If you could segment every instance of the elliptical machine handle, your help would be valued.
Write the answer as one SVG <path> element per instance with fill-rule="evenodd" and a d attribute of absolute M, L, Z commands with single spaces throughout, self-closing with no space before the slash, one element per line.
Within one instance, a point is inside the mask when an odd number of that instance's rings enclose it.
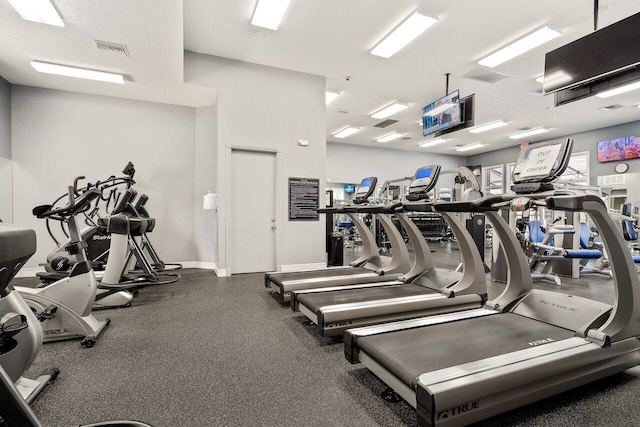
<path fill-rule="evenodd" d="M 74 178 L 72 190 L 74 195 L 77 195 L 77 190 L 78 186 L 77 186 L 79 181 L 86 178 L 85 176 L 78 176 Z"/>

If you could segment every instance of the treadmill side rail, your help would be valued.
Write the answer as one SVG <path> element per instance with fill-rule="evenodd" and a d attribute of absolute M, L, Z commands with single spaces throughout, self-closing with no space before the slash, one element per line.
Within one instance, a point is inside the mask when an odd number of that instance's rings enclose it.
<path fill-rule="evenodd" d="M 466 425 L 583 385 L 640 364 L 640 341 L 634 338 L 614 343 L 609 347 L 603 348 L 584 339 L 576 337 L 505 355 L 473 362 L 479 369 L 469 372 L 462 365 L 442 370 L 449 371 L 449 376 L 434 372 L 420 376 L 416 389 L 416 409 L 419 426 L 449 426 Z M 459 369 L 459 375 L 451 375 L 454 369 Z M 514 361 L 516 354 L 520 360 Z"/>

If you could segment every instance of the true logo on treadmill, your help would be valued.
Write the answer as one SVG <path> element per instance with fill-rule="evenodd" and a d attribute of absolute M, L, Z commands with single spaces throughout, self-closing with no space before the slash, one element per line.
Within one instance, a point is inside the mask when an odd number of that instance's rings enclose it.
<path fill-rule="evenodd" d="M 551 307 L 565 310 L 575 312 L 579 311 L 577 309 L 577 308 L 560 304 L 555 303 L 543 300 L 540 300 L 540 303 L 546 305 L 551 306 Z"/>
<path fill-rule="evenodd" d="M 353 321 L 351 320 L 345 320 L 347 321 L 342 321 L 326 323 L 325 326 L 326 329 L 331 328 L 339 327 L 344 326 L 349 326 L 353 324 Z"/>
<path fill-rule="evenodd" d="M 469 412 L 479 408 L 479 400 L 475 401 L 469 402 L 462 405 L 451 408 L 438 412 L 437 415 L 436 420 L 441 420 L 460 415 L 460 414 Z"/>
<path fill-rule="evenodd" d="M 549 343 L 556 341 L 555 340 L 551 338 L 544 338 L 546 339 L 536 340 L 538 341 L 529 342 L 528 345 L 532 346 L 536 346 Z"/>

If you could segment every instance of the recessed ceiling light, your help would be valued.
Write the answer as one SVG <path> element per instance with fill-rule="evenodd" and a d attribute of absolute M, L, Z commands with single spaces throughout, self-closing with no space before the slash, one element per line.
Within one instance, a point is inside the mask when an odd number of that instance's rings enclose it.
<path fill-rule="evenodd" d="M 63 65 L 47 63 L 33 60 L 30 65 L 39 72 L 44 73 L 64 76 L 92 80 L 121 84 L 125 83 L 123 75 L 101 71 L 91 70 L 80 68 Z"/>
<path fill-rule="evenodd" d="M 339 131 L 333 135 L 337 138 L 345 138 L 361 130 L 359 127 L 353 127 L 349 126 Z"/>
<path fill-rule="evenodd" d="M 326 92 L 326 105 L 327 105 L 337 98 L 337 97 L 341 95 L 341 92 L 338 91 L 328 90 Z"/>
<path fill-rule="evenodd" d="M 22 19 L 26 20 L 61 27 L 65 27 L 63 22 L 50 0 L 9 0 L 9 2 L 22 18 Z"/>
<path fill-rule="evenodd" d="M 431 147 L 448 141 L 448 139 L 440 138 L 419 144 L 420 147 L 425 148 Z"/>
<path fill-rule="evenodd" d="M 505 126 L 509 123 L 508 122 L 502 120 L 496 121 L 481 125 L 470 130 L 468 131 L 471 133 L 479 133 L 487 131 L 504 126 Z"/>
<path fill-rule="evenodd" d="M 527 131 L 516 134 L 509 136 L 510 139 L 519 139 L 524 138 L 535 135 L 547 132 L 550 130 L 546 128 L 537 128 L 535 129 L 527 130 Z"/>
<path fill-rule="evenodd" d="M 474 143 L 472 144 L 466 145 L 462 147 L 456 149 L 456 151 L 461 152 L 467 151 L 483 147 L 487 144 L 478 143 Z"/>
<path fill-rule="evenodd" d="M 251 23 L 253 25 L 273 30 L 277 30 L 290 4 L 291 0 L 259 0 L 254 13 Z"/>
<path fill-rule="evenodd" d="M 540 76 L 536 78 L 536 82 L 541 83 L 545 82 L 544 81 L 544 75 Z"/>
<path fill-rule="evenodd" d="M 403 133 L 393 132 L 391 133 L 375 139 L 377 142 L 384 143 L 397 139 L 403 136 Z"/>
<path fill-rule="evenodd" d="M 617 95 L 623 93 L 635 90 L 640 89 L 640 80 L 632 83 L 621 86 L 596 94 L 595 96 L 601 98 L 606 98 Z"/>
<path fill-rule="evenodd" d="M 415 12 L 394 30 L 389 34 L 375 47 L 371 50 L 371 54 L 387 58 L 392 56 L 421 34 L 432 25 L 437 22 L 437 18 L 428 16 L 421 12 Z"/>
<path fill-rule="evenodd" d="M 547 42 L 563 34 L 546 26 L 516 41 L 479 61 L 479 64 L 485 66 L 492 68 L 518 56 Z"/>
<path fill-rule="evenodd" d="M 409 107 L 409 105 L 404 103 L 400 103 L 396 102 L 378 111 L 371 115 L 372 118 L 378 119 L 382 119 L 390 116 Z"/>

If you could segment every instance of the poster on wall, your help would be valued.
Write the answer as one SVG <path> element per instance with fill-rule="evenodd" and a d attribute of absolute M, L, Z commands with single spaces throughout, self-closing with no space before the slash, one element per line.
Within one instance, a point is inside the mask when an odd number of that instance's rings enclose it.
<path fill-rule="evenodd" d="M 289 221 L 319 221 L 319 215 L 317 211 L 319 207 L 319 179 L 290 177 L 288 181 L 289 183 L 289 192 L 288 203 Z"/>
<path fill-rule="evenodd" d="M 625 160 L 639 158 L 640 156 L 640 136 L 628 136 L 630 137 L 620 138 L 599 142 L 597 148 L 597 159 L 599 163 Z"/>

